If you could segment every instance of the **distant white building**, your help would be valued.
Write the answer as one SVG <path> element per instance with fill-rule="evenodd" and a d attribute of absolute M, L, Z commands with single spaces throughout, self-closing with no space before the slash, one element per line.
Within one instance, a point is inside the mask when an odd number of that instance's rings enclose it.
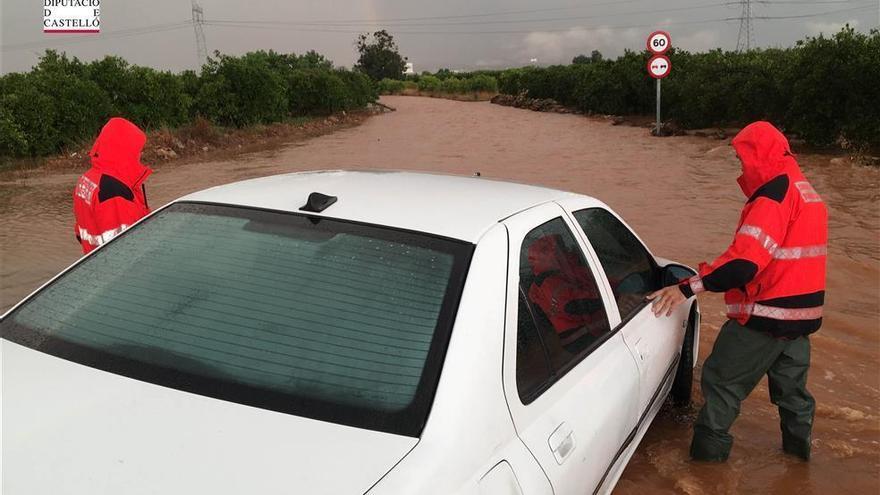
<path fill-rule="evenodd" d="M 415 74 L 414 65 L 412 62 L 407 62 L 405 65 L 405 69 L 404 74 L 407 75 L 413 75 Z"/>

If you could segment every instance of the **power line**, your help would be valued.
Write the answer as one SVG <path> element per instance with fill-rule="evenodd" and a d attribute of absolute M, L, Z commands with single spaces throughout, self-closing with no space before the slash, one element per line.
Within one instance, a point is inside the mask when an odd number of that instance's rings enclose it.
<path fill-rule="evenodd" d="M 164 32 L 187 28 L 192 24 L 190 20 L 180 22 L 159 24 L 121 30 L 103 32 L 99 35 L 91 34 L 86 34 L 62 40 L 58 39 L 47 41 L 39 41 L 29 42 L 7 45 L 0 47 L 4 52 L 8 51 L 27 50 L 38 48 L 50 48 L 56 46 L 63 46 L 107 40 L 108 39 L 116 39 Z"/>
<path fill-rule="evenodd" d="M 752 3 L 757 3 L 765 5 L 790 4 L 807 5 L 843 4 L 851 3 L 852 0 L 818 0 L 814 1 L 808 0 L 752 0 Z"/>
<path fill-rule="evenodd" d="M 610 5 L 616 5 L 641 2 L 643 0 L 621 0 L 617 1 L 608 1 L 592 3 L 586 3 L 564 7 L 558 7 L 534 9 L 487 12 L 472 14 L 467 14 L 436 16 L 429 16 L 402 18 L 368 19 L 326 20 L 319 20 L 305 21 L 318 24 L 365 24 L 369 23 L 382 24 L 393 22 L 403 22 L 427 20 L 438 20 L 502 16 L 572 10 L 577 10 L 592 7 Z"/>
<path fill-rule="evenodd" d="M 536 30 L 540 32 L 565 32 L 580 28 L 591 29 L 622 29 L 652 27 L 665 27 L 677 25 L 706 24 L 706 23 L 727 22 L 736 19 L 728 18 L 722 19 L 710 19 L 690 21 L 620 25 L 572 26 L 564 28 L 544 29 Z M 275 25 L 266 26 L 250 25 L 216 24 L 210 21 L 206 21 L 206 26 L 246 29 L 251 29 L 290 32 L 308 32 L 358 34 L 363 32 L 362 30 L 350 29 L 320 28 L 309 28 L 287 27 Z M 403 31 L 395 30 L 393 34 L 398 35 L 479 35 L 506 34 L 528 34 L 536 32 L 535 28 L 530 30 L 503 30 L 481 31 L 428 31 L 424 30 L 412 31 Z"/>
<path fill-rule="evenodd" d="M 873 7 L 868 4 L 854 7 L 834 10 L 819 13 L 776 16 L 754 16 L 751 9 L 752 0 L 742 0 L 743 10 L 743 15 L 740 16 L 740 30 L 737 45 L 737 51 L 749 51 L 755 43 L 754 32 L 752 25 L 752 20 L 779 20 L 800 19 L 816 17 L 846 12 L 853 12 Z M 797 0 L 775 0 L 771 2 L 768 0 L 754 0 L 757 3 L 763 3 L 767 4 L 774 3 L 819 3 L 821 2 L 805 2 Z M 829 1 L 821 3 L 849 3 L 845 1 Z"/>
<path fill-rule="evenodd" d="M 61 40 L 39 41 L 0 45 L 3 52 L 65 46 L 114 39 L 118 39 L 167 32 L 187 28 L 194 24 L 193 19 L 179 22 L 158 24 L 115 31 L 104 31 L 99 35 L 81 35 Z M 424 30 L 412 31 L 395 31 L 395 34 L 418 35 L 483 35 L 506 34 L 528 34 L 536 31 L 547 32 L 564 32 L 580 28 L 623 29 L 649 27 L 663 27 L 685 25 L 718 23 L 739 21 L 741 17 L 729 17 L 688 21 L 623 25 L 573 26 L 563 28 L 518 30 L 428 31 Z M 363 31 L 359 29 L 339 29 L 323 28 L 318 25 L 313 28 L 300 28 L 284 27 L 301 24 L 286 24 L 278 25 L 278 21 L 240 21 L 234 24 L 230 21 L 203 21 L 199 23 L 203 26 L 224 27 L 280 31 L 359 34 Z M 874 4 L 863 4 L 854 7 L 808 14 L 779 16 L 752 16 L 752 20 L 784 20 L 817 17 L 847 12 L 853 12 L 875 8 Z M 501 13 L 472 14 L 467 16 L 477 16 L 502 15 Z M 803 3 L 850 3 L 848 2 L 819 1 Z M 798 0 L 775 0 L 774 3 L 789 1 L 793 3 Z M 466 16 L 437 16 L 433 18 L 447 17 L 462 18 Z M 522 13 L 527 11 L 508 11 L 507 14 Z M 557 9 L 533 9 L 533 11 L 545 11 Z M 594 19 L 604 16 L 580 16 Z M 761 0 L 749 0 L 756 4 Z M 577 20 L 577 17 L 571 17 L 567 20 Z M 412 25 L 400 27 L 418 27 Z M 625 14 L 609 14 L 615 16 Z M 426 18 L 410 18 L 422 20 Z M 575 7 L 557 8 L 567 9 Z M 711 4 L 715 6 L 722 4 Z"/>
<path fill-rule="evenodd" d="M 651 14 L 684 11 L 690 11 L 698 9 L 714 8 L 726 5 L 730 2 L 719 2 L 703 5 L 675 8 L 667 8 L 648 10 L 643 10 L 580 16 L 573 16 L 549 18 L 514 19 L 483 21 L 463 21 L 436 23 L 410 23 L 402 24 L 398 27 L 464 26 L 469 25 L 516 24 L 526 24 L 546 22 L 552 22 L 586 20 L 613 17 Z M 333 22 L 299 21 L 282 21 L 234 20 L 212 19 L 209 23 L 214 24 L 246 25 L 253 24 L 335 27 L 356 27 L 356 24 Z M 374 25 L 374 21 L 365 20 L 358 23 L 364 25 Z M 389 23 L 382 24 L 386 27 Z"/>
<path fill-rule="evenodd" d="M 752 19 L 765 20 L 798 19 L 816 17 L 832 14 L 865 10 L 874 7 L 870 4 L 866 4 L 861 6 L 850 8 L 831 11 L 815 14 L 792 15 L 782 16 L 756 16 Z"/>
<path fill-rule="evenodd" d="M 663 27 L 683 25 L 704 24 L 740 21 L 740 17 L 726 17 L 688 21 L 632 24 L 624 25 L 603 25 L 585 26 L 579 25 L 562 28 L 517 30 L 459 30 L 455 31 L 443 30 L 419 30 L 415 31 L 395 30 L 394 35 L 475 35 L 508 34 L 527 34 L 535 32 L 566 32 L 577 28 L 596 29 L 623 29 L 649 27 Z M 286 23 L 282 21 L 249 21 L 245 24 L 228 21 L 205 21 L 206 26 L 291 32 L 307 32 L 330 33 L 359 34 L 363 30 L 331 27 L 310 26 L 300 27 L 298 23 Z M 845 12 L 852 12 L 871 8 L 870 4 L 856 7 L 794 16 L 753 16 L 752 19 L 769 20 L 784 20 L 798 18 L 820 17 L 827 15 Z"/>
<path fill-rule="evenodd" d="M 328 25 L 363 24 L 385 24 L 389 23 L 431 20 L 442 20 L 493 17 L 513 15 L 576 10 L 601 6 L 629 4 L 640 2 L 644 0 L 613 0 L 609 1 L 585 3 L 563 7 L 555 7 L 521 10 L 512 10 L 452 15 L 411 17 L 399 18 L 357 19 L 345 19 L 317 20 L 303 21 L 302 24 Z M 772 4 L 843 4 L 854 0 L 754 0 L 753 3 Z M 728 1 L 723 5 L 739 5 L 739 2 Z"/>

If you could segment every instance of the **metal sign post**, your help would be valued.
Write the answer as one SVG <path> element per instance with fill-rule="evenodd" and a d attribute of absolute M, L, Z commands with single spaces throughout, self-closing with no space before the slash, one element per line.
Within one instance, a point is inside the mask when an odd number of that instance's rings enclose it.
<path fill-rule="evenodd" d="M 661 118 L 661 79 L 655 79 L 656 87 L 656 134 L 658 135 L 660 134 Z"/>
<path fill-rule="evenodd" d="M 668 32 L 663 31 L 655 31 L 649 35 L 646 44 L 649 51 L 654 55 L 648 62 L 647 67 L 649 75 L 655 79 L 656 93 L 656 123 L 655 132 L 659 137 L 661 130 L 661 79 L 666 77 L 669 73 L 671 69 L 671 63 L 668 57 L 663 54 L 671 47 L 671 39 Z"/>
<path fill-rule="evenodd" d="M 660 136 L 661 126 L 660 113 L 661 105 L 661 79 L 666 77 L 669 73 L 671 69 L 671 63 L 665 55 L 656 55 L 649 60 L 647 66 L 649 74 L 656 82 L 656 126 L 655 131 L 656 135 Z"/>

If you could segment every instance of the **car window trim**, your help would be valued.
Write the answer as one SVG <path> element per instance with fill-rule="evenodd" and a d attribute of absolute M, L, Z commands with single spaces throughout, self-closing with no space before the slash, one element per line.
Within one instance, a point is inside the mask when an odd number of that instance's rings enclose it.
<path fill-rule="evenodd" d="M 519 389 L 514 378 L 514 383 L 520 403 L 527 407 L 533 403 L 568 373 L 583 362 L 586 358 L 618 333 L 633 319 L 649 306 L 650 301 L 645 300 L 624 318 L 608 332 L 604 334 L 565 365 L 556 370 L 550 365 L 551 373 L 549 379 L 524 396 L 519 393 Z M 542 221 L 539 226 L 560 217 L 570 230 L 574 229 L 570 224 L 574 224 L 576 231 L 571 231 L 575 235 L 581 235 L 588 247 L 593 248 L 585 233 L 573 215 L 573 211 L 580 211 L 592 208 L 604 209 L 613 215 L 608 208 L 594 207 L 583 208 L 576 210 L 570 210 L 559 204 L 553 203 L 565 214 L 558 214 Z M 519 268 L 523 237 L 519 242 L 516 254 L 515 272 L 517 276 L 515 304 L 519 304 L 519 296 L 524 290 L 520 284 Z M 594 258 L 582 249 L 582 253 L 590 266 L 591 272 L 595 271 L 591 261 L 601 270 L 601 275 L 607 284 L 607 277 L 601 264 L 600 260 Z M 638 237 L 635 237 L 648 256 L 655 270 L 658 270 L 658 266 L 652 254 L 647 249 Z M 508 255 L 513 256 L 513 244 L 509 238 Z M 538 332 L 546 356 L 549 351 L 543 343 L 543 336 Z M 526 298 L 530 313 L 537 326 L 531 305 Z M 613 292 L 610 295 L 610 299 L 615 301 L 614 306 L 617 307 Z M 513 327 L 518 331 L 518 319 Z M 510 284 L 510 272 L 508 272 L 508 284 Z M 603 305 L 609 303 L 603 297 Z M 508 237 L 511 232 L 508 227 Z M 533 226 L 527 233 L 537 226 Z M 624 224 L 627 229 L 633 231 Z M 506 304 L 510 304 L 509 300 Z"/>
<path fill-rule="evenodd" d="M 548 380 L 524 396 L 520 395 L 518 385 L 517 390 L 520 401 L 524 406 L 528 406 L 578 365 L 622 329 L 625 323 L 631 320 L 638 312 L 637 310 L 625 320 L 621 320 L 619 324 L 609 330 L 558 370 L 550 364 L 550 376 Z M 573 231 L 566 218 L 567 211 L 559 204 L 555 203 L 564 213 L 560 214 L 542 222 L 528 231 L 527 234 L 536 228 L 555 220 L 560 219 L 577 241 L 577 233 Z M 590 264 L 591 257 L 578 245 L 592 275 L 596 276 L 594 267 Z M 524 293 L 519 276 L 519 269 L 517 269 L 517 294 Z M 537 327 L 537 321 L 534 317 L 532 305 L 526 297 L 527 304 L 531 316 Z M 539 337 L 545 353 L 549 361 L 549 352 L 539 331 Z M 603 306 L 606 312 L 606 321 L 608 320 L 607 307 L 608 302 L 603 295 Z M 604 269 L 597 259 L 595 262 L 604 276 Z M 521 253 L 524 239 L 520 241 L 517 253 Z M 577 229 L 582 230 L 578 223 L 574 222 Z M 519 254 L 517 254 L 517 267 L 519 267 Z M 643 304 L 639 311 L 647 305 Z M 517 331 L 519 326 L 517 321 L 516 327 Z"/>
<path fill-rule="evenodd" d="M 462 297 L 469 273 L 476 245 L 467 241 L 430 233 L 389 226 L 283 210 L 217 202 L 197 201 L 174 201 L 163 206 L 68 267 L 21 301 L 0 317 L 0 323 L 6 322 L 17 310 L 48 289 L 106 245 L 134 230 L 162 211 L 174 205 L 199 205 L 250 210 L 301 217 L 326 219 L 359 227 L 390 231 L 436 239 L 454 246 L 453 256 L 461 256 L 462 263 L 453 263 L 448 286 L 439 310 L 434 336 L 426 357 L 424 369 L 416 390 L 424 393 L 414 395 L 412 405 L 397 413 L 389 413 L 389 419 L 382 422 L 349 419 L 370 416 L 364 408 L 364 414 L 349 414 L 359 409 L 350 405 L 348 414 L 337 413 L 330 407 L 316 406 L 325 417 L 317 417 L 313 414 L 304 414 L 300 407 L 293 404 L 290 394 L 268 391 L 241 384 L 233 384 L 218 378 L 204 377 L 120 357 L 99 349 L 90 348 L 52 336 L 44 336 L 44 342 L 56 351 L 50 352 L 35 349 L 22 342 L 24 338 L 10 338 L 6 333 L 19 327 L 14 321 L 0 334 L 0 338 L 39 352 L 119 376 L 148 383 L 175 391 L 191 393 L 241 405 L 250 406 L 303 418 L 326 420 L 343 425 L 418 438 L 425 427 L 433 405 Z M 420 413 L 417 421 L 406 428 L 399 427 L 397 415 Z M 92 357 L 72 359 L 76 352 L 93 353 Z M 424 412 L 413 407 L 420 398 L 423 402 Z M 152 377 L 166 377 L 160 381 Z M 214 393 L 205 393 L 206 388 Z M 249 399 L 240 400 L 243 395 Z"/>
<path fill-rule="evenodd" d="M 349 219 L 317 214 L 309 212 L 302 212 L 299 210 L 287 210 L 230 203 L 216 202 L 197 200 L 183 200 L 173 202 L 166 206 L 181 204 L 189 204 L 213 206 L 238 208 L 242 209 L 267 212 L 295 216 L 304 217 L 317 220 L 330 220 L 362 227 L 368 227 L 387 230 L 409 234 L 429 237 L 443 241 L 467 245 L 475 247 L 473 242 L 458 238 L 450 237 L 430 232 L 414 230 L 401 227 L 358 221 Z"/>
<path fill-rule="evenodd" d="M 534 329 L 539 341 L 545 361 L 549 377 L 528 393 L 524 394 L 519 390 L 519 384 L 517 381 L 517 391 L 522 402 L 529 398 L 534 396 L 535 391 L 542 390 L 546 390 L 546 383 L 551 382 L 555 372 L 552 365 L 547 347 L 544 341 L 544 337 L 538 328 L 537 320 L 535 317 L 532 305 L 528 303 L 528 299 L 521 285 L 517 283 L 518 287 L 518 292 L 520 296 L 526 304 L 530 317 L 534 325 Z M 517 317 L 517 339 L 519 336 L 519 320 Z M 517 304 L 521 304 L 518 298 Z M 535 399 L 531 399 L 530 402 Z"/>

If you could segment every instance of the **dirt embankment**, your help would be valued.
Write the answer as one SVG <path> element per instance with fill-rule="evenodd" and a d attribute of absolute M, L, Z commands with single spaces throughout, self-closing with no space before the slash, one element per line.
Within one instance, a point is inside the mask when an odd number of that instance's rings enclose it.
<path fill-rule="evenodd" d="M 412 88 L 407 88 L 394 95 L 401 96 L 412 96 L 438 98 L 460 101 L 488 101 L 493 99 L 498 94 L 494 92 L 482 91 L 455 93 L 451 93 L 439 91 L 422 91 Z"/>
<path fill-rule="evenodd" d="M 523 94 L 517 95 L 499 94 L 491 98 L 491 103 L 504 106 L 507 106 L 541 112 L 547 112 L 568 114 L 569 113 L 580 113 L 565 106 L 558 103 L 556 100 L 548 98 L 544 99 L 538 98 L 530 98 Z"/>
<path fill-rule="evenodd" d="M 687 136 L 653 139 L 645 129 L 571 115 L 523 111 L 497 105 L 408 97 L 382 97 L 398 111 L 364 121 L 361 125 L 257 153 L 188 162 L 185 166 L 147 161 L 157 170 L 146 185 L 155 206 L 193 191 L 237 180 L 280 173 L 316 169 L 400 169 L 473 175 L 544 185 L 595 196 L 611 206 L 627 220 L 657 255 L 695 266 L 720 254 L 729 245 L 744 199 L 735 181 L 741 169 L 727 141 Z M 745 402 L 732 432 L 736 440 L 729 462 L 720 465 L 691 463 L 687 456 L 693 413 L 662 415 L 654 422 L 616 487 L 617 494 L 836 493 L 879 493 L 880 477 L 880 309 L 880 170 L 832 161 L 830 155 L 800 153 L 797 160 L 830 209 L 827 298 L 823 328 L 812 337 L 812 365 L 808 384 L 819 405 L 815 421 L 813 459 L 808 464 L 781 454 L 778 412 L 770 402 L 765 379 Z M 81 168 L 34 172 L 0 182 L 0 308 L 8 307 L 80 256 L 72 230 L 71 193 Z M 725 319 L 722 297 L 705 293 L 700 300 L 703 318 L 698 363 L 704 362 Z M 696 385 L 696 402 L 702 402 Z"/>
<path fill-rule="evenodd" d="M 175 129 L 152 130 L 147 133 L 147 143 L 142 154 L 142 161 L 146 163 L 162 163 L 212 160 L 233 158 L 238 155 L 272 149 L 360 124 L 370 116 L 382 112 L 383 108 L 376 105 L 375 109 L 353 112 L 343 112 L 323 117 L 308 117 L 286 122 L 252 126 L 240 129 L 216 127 L 205 119 L 198 118 L 191 124 Z M 90 143 L 85 143 L 81 146 L 52 157 L 16 160 L 0 165 L 0 173 L 13 174 L 37 168 L 53 170 L 88 167 Z"/>
<path fill-rule="evenodd" d="M 650 129 L 652 135 L 657 135 L 656 124 L 654 117 L 643 115 L 628 115 L 630 116 L 586 114 L 582 112 L 565 106 L 550 98 L 531 98 L 524 94 L 517 95 L 499 94 L 491 98 L 490 102 L 494 104 L 541 112 L 584 115 L 594 118 L 607 121 L 612 125 L 626 125 Z M 724 140 L 736 134 L 739 129 L 726 129 L 722 128 L 708 129 L 686 130 L 671 121 L 661 122 L 659 133 L 662 136 L 678 136 L 691 135 L 699 137 L 710 137 L 715 139 Z"/>

